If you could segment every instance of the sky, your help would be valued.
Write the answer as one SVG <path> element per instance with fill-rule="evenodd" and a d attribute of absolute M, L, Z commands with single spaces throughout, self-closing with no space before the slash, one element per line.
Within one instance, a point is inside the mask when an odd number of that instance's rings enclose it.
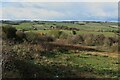
<path fill-rule="evenodd" d="M 30 1 L 26 0 L 1 0 L 2 2 L 2 7 L 0 4 L 0 10 L 1 8 L 0 14 L 2 14 L 2 17 L 1 15 L 0 19 L 5 20 L 53 20 L 57 21 L 62 20 L 67 20 L 84 21 L 117 21 L 118 19 L 118 4 L 117 0 L 113 1 L 114 0 L 110 0 L 107 2 L 103 2 L 106 0 L 102 0 L 94 1 L 96 0 L 91 0 L 91 2 L 87 0 L 84 0 L 84 2 L 79 0 L 74 0 L 74 3 L 73 0 L 49 0 L 49 3 L 48 0 L 28 0 Z"/>
<path fill-rule="evenodd" d="M 119 2 L 119 0 L 0 0 L 0 1 L 5 2 Z"/>

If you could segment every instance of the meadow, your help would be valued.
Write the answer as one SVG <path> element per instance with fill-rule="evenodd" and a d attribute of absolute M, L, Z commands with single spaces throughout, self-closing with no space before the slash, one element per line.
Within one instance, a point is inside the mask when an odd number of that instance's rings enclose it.
<path fill-rule="evenodd" d="M 56 78 L 69 78 L 67 77 L 74 78 L 108 78 L 112 79 L 120 77 L 119 71 L 118 67 L 120 63 L 118 60 L 119 53 L 118 40 L 119 42 L 118 36 L 119 34 L 117 24 L 116 22 L 106 22 L 84 21 L 64 21 L 60 22 L 54 21 L 3 21 L 2 28 L 3 28 L 2 33 L 2 40 L 3 64 L 3 78 Z"/>

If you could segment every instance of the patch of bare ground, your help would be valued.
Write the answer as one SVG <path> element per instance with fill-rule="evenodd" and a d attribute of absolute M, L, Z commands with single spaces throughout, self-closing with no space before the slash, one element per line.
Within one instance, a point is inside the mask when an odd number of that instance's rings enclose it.
<path fill-rule="evenodd" d="M 117 54 L 120 52 L 88 52 L 84 54 L 88 54 L 97 55 L 104 56 L 108 56 L 114 58 L 118 58 L 120 55 L 120 54 Z"/>

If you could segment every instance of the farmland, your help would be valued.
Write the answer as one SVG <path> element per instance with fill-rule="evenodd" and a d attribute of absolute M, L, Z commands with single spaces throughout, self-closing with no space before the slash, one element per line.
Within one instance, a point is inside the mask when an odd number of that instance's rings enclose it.
<path fill-rule="evenodd" d="M 50 78 L 64 78 L 68 77 L 73 78 L 79 77 L 77 78 L 116 78 L 120 77 L 118 67 L 120 63 L 119 64 L 118 58 L 119 54 L 118 43 L 119 39 L 118 38 L 119 33 L 118 31 L 117 22 L 106 22 L 84 21 L 63 21 L 59 22 L 55 21 L 3 21 L 2 26 L 3 30 L 2 31 L 3 44 L 2 49 L 4 61 L 3 62 L 3 78 L 28 78 L 26 77 L 35 78 L 47 77 Z"/>
<path fill-rule="evenodd" d="M 81 30 L 94 31 L 100 31 L 98 30 L 108 31 L 108 32 L 113 30 L 117 30 L 118 28 L 117 27 L 117 23 L 115 22 L 107 22 L 109 23 L 102 22 L 104 23 L 100 22 L 102 23 L 88 22 L 84 22 L 82 23 L 76 22 L 77 23 L 73 22 L 69 23 L 71 22 L 66 23 L 68 22 L 49 22 L 45 21 L 47 22 L 39 22 L 35 23 L 35 22 L 32 23 L 28 22 L 22 23 L 18 25 L 12 25 L 18 29 L 28 29 L 28 31 L 31 27 L 32 29 L 32 25 L 39 29 L 50 28 L 50 26 L 56 26 L 61 27 L 62 26 L 72 28 L 77 28 Z"/>

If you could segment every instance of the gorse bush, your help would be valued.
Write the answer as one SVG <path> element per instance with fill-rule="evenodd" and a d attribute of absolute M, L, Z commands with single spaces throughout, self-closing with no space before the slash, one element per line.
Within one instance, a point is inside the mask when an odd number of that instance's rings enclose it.
<path fill-rule="evenodd" d="M 61 39 L 67 39 L 69 35 L 70 34 L 68 34 L 64 32 L 63 31 L 59 37 Z"/>
<path fill-rule="evenodd" d="M 68 44 L 68 40 L 66 39 L 58 39 L 54 42 L 61 44 Z"/>
<path fill-rule="evenodd" d="M 108 37 L 106 37 L 104 41 L 104 46 L 108 47 L 112 46 L 112 42 L 110 38 Z"/>
<path fill-rule="evenodd" d="M 45 35 L 41 35 L 37 33 L 33 32 L 27 32 L 26 34 L 25 32 L 26 38 L 26 40 L 30 42 L 37 43 L 46 42 L 50 42 L 55 40 L 55 38 L 51 36 Z"/>
<path fill-rule="evenodd" d="M 17 32 L 16 28 L 15 28 L 10 25 L 6 25 L 8 26 L 3 26 L 2 29 L 4 38 L 9 39 L 17 38 L 16 37 L 16 30 Z"/>
<path fill-rule="evenodd" d="M 95 46 L 99 45 L 103 45 L 104 44 L 105 36 L 102 34 L 98 35 L 97 35 L 93 37 L 94 43 L 94 45 L 97 45 Z"/>
<path fill-rule="evenodd" d="M 118 52 L 118 43 L 116 43 L 112 44 L 112 46 L 110 48 L 111 51 L 114 52 Z"/>
<path fill-rule="evenodd" d="M 68 41 L 70 42 L 68 43 L 74 44 L 78 44 L 80 41 L 80 36 L 78 35 L 74 35 L 70 37 L 69 37 Z"/>
<path fill-rule="evenodd" d="M 21 40 L 21 41 L 25 39 L 26 37 L 24 32 L 22 31 L 16 31 L 17 40 Z"/>
<path fill-rule="evenodd" d="M 94 41 L 93 43 L 94 39 L 93 41 L 94 35 L 92 34 L 87 34 L 85 35 L 84 36 L 84 44 L 90 46 L 94 45 Z"/>
<path fill-rule="evenodd" d="M 59 38 L 60 36 L 63 32 L 64 31 L 54 30 L 55 31 L 52 30 L 50 31 L 49 31 L 48 35 L 50 35 L 56 38 Z"/>
<path fill-rule="evenodd" d="M 83 36 L 81 35 L 79 35 L 79 44 L 83 44 L 84 40 Z"/>
<path fill-rule="evenodd" d="M 76 35 L 77 34 L 75 30 L 72 31 L 73 35 Z"/>
<path fill-rule="evenodd" d="M 26 40 L 29 41 L 34 41 L 35 42 L 37 40 L 38 36 L 39 35 L 37 35 L 33 32 L 27 32 L 25 33 L 26 37 Z"/>

